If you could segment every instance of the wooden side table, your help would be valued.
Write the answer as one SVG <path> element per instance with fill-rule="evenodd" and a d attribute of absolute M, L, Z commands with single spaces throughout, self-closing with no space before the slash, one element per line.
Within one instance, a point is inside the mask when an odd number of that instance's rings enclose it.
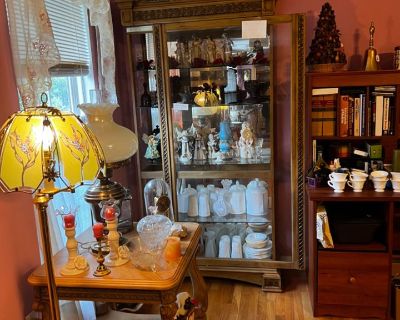
<path fill-rule="evenodd" d="M 121 266 L 111 268 L 111 274 L 98 278 L 92 275 L 97 266 L 96 257 L 88 252 L 83 253 L 90 265 L 90 269 L 82 275 L 74 276 L 63 276 L 59 273 L 63 265 L 67 262 L 68 256 L 67 250 L 64 248 L 53 257 L 54 270 L 58 296 L 60 300 L 82 300 L 112 302 L 147 303 L 160 303 L 160 311 L 161 319 L 169 320 L 173 319 L 177 309 L 175 301 L 183 280 L 188 273 L 191 279 L 193 290 L 193 296 L 199 301 L 200 306 L 196 311 L 196 319 L 206 319 L 206 312 L 208 304 L 208 298 L 205 284 L 196 264 L 196 254 L 201 233 L 201 227 L 196 223 L 182 223 L 188 230 L 188 237 L 182 240 L 182 257 L 176 262 L 168 265 L 160 271 L 143 271 L 136 268 L 130 262 Z M 50 319 L 48 304 L 47 279 L 43 264 L 29 276 L 28 281 L 34 288 L 34 300 L 33 309 L 42 313 L 42 319 Z M 82 236 L 77 238 L 80 243 L 94 241 L 91 230 L 87 230 Z M 126 237 L 134 239 L 138 234 L 132 233 Z"/>

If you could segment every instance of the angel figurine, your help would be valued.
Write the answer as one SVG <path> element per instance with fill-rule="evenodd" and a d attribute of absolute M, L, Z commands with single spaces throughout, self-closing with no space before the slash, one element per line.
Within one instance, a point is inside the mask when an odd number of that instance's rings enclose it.
<path fill-rule="evenodd" d="M 189 164 L 192 158 L 192 154 L 190 150 L 190 135 L 188 131 L 189 130 L 185 130 L 179 131 L 181 130 L 176 129 L 177 136 L 177 140 L 181 143 L 181 154 L 179 158 L 179 161 L 184 164 Z"/>
<path fill-rule="evenodd" d="M 214 134 L 213 133 L 209 133 L 208 138 L 208 143 L 207 141 L 208 149 L 208 159 L 216 159 L 217 157 L 218 142 Z"/>
<path fill-rule="evenodd" d="M 207 36 L 207 38 L 205 41 L 205 59 L 208 65 L 209 65 L 213 64 L 216 58 L 216 45 L 214 40 L 209 36 Z"/>
<path fill-rule="evenodd" d="M 143 134 L 142 139 L 147 145 L 147 148 L 144 156 L 146 159 L 153 160 L 160 158 L 160 154 L 158 150 L 159 139 L 154 135 L 152 133 L 151 135 Z"/>

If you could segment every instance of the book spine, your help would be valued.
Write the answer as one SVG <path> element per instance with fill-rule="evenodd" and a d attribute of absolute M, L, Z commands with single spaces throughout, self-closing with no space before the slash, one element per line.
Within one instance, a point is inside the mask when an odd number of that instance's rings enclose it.
<path fill-rule="evenodd" d="M 381 95 L 377 95 L 375 98 L 375 109 L 376 107 L 375 114 L 375 131 L 374 135 L 377 136 L 382 136 L 383 126 L 383 96 Z"/>
<path fill-rule="evenodd" d="M 348 100 L 348 136 L 354 136 L 354 98 L 350 96 Z"/>
<path fill-rule="evenodd" d="M 340 97 L 340 115 L 339 132 L 339 136 L 342 137 L 346 137 L 348 134 L 348 106 L 349 96 L 347 95 L 343 95 L 341 96 Z"/>
<path fill-rule="evenodd" d="M 365 94 L 360 94 L 360 101 L 361 99 L 360 106 L 360 136 L 364 136 L 367 135 L 366 132 L 366 126 L 367 110 L 366 105 Z"/>
<path fill-rule="evenodd" d="M 383 120 L 382 131 L 382 135 L 389 135 L 389 97 L 384 97 L 383 100 Z"/>
<path fill-rule="evenodd" d="M 354 98 L 354 136 L 360 136 L 360 128 L 361 120 L 360 122 L 361 110 L 361 99 L 359 98 Z"/>

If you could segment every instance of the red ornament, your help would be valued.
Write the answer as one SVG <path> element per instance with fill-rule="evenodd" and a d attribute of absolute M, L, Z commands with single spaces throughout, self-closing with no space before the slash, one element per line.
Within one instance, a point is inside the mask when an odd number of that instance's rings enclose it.
<path fill-rule="evenodd" d="M 63 216 L 64 224 L 65 228 L 71 228 L 75 226 L 75 217 L 74 215 L 70 213 L 71 214 L 67 214 Z"/>
<path fill-rule="evenodd" d="M 93 233 L 95 238 L 98 239 L 102 238 L 103 236 L 104 227 L 103 223 L 97 223 L 93 225 Z"/>
<path fill-rule="evenodd" d="M 114 207 L 109 207 L 111 206 L 107 207 L 104 210 L 103 216 L 105 220 L 110 221 L 115 219 L 116 217 L 116 211 Z"/>

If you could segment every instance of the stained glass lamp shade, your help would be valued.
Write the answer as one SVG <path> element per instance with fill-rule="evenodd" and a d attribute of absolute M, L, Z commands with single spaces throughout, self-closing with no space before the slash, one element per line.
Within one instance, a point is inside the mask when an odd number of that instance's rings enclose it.
<path fill-rule="evenodd" d="M 73 114 L 62 112 L 43 103 L 41 107 L 27 109 L 12 115 L 5 123 L 0 130 L 0 186 L 5 192 L 19 191 L 35 193 L 33 201 L 38 209 L 45 263 L 47 272 L 50 308 L 52 319 L 59 319 L 59 308 L 51 257 L 52 257 L 47 219 L 47 203 L 56 193 L 65 191 L 72 192 L 78 186 L 88 182 L 92 182 L 104 168 L 105 162 L 103 153 L 99 143 L 91 132 L 80 119 Z M 61 189 L 55 186 L 54 181 L 58 181 L 57 186 L 62 185 Z"/>

